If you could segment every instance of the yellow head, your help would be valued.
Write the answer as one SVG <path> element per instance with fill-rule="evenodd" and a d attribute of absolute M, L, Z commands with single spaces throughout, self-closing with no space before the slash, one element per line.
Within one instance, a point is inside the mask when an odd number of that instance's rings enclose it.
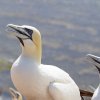
<path fill-rule="evenodd" d="M 22 54 L 24 54 L 26 56 L 30 57 L 34 59 L 40 64 L 41 62 L 41 54 L 42 50 L 41 43 L 41 34 L 40 33 L 35 27 L 24 25 L 21 26 L 12 24 L 8 24 L 7 27 L 9 27 L 13 30 L 13 34 L 18 38 L 21 44 L 22 50 Z"/>

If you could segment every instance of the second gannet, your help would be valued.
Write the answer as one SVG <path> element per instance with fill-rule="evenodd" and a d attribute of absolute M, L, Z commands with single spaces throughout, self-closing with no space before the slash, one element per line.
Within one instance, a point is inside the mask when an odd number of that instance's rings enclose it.
<path fill-rule="evenodd" d="M 90 54 L 87 55 L 87 56 L 89 60 L 89 62 L 90 60 L 92 64 L 98 69 L 100 75 L 100 57 Z M 100 82 L 99 85 L 95 91 L 91 100 L 100 100 Z"/>
<path fill-rule="evenodd" d="M 9 88 L 10 94 L 11 92 L 12 100 L 23 100 L 22 97 L 22 95 L 17 91 L 12 88 Z"/>
<path fill-rule="evenodd" d="M 8 24 L 7 27 L 13 30 L 13 34 L 19 39 L 22 49 L 22 53 L 21 54 L 18 58 L 13 64 L 11 70 L 11 77 L 13 82 L 15 86 L 21 94 L 25 96 L 27 100 L 81 100 L 79 88 L 78 87 L 74 81 L 69 75 L 68 73 L 57 67 L 52 65 L 47 65 L 41 64 L 41 58 L 42 50 L 41 41 L 41 35 L 40 33 L 35 27 L 24 25 L 21 26 L 12 24 Z"/>

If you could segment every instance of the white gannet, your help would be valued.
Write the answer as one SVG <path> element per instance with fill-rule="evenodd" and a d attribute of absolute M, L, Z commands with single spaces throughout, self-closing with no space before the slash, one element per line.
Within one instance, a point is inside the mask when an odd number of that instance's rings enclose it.
<path fill-rule="evenodd" d="M 0 88 L 0 100 L 3 100 L 3 94 L 2 96 L 3 92 L 3 88 Z"/>
<path fill-rule="evenodd" d="M 10 93 L 12 97 L 12 100 L 22 100 L 22 95 L 17 91 L 12 88 L 9 88 Z"/>
<path fill-rule="evenodd" d="M 13 33 L 19 40 L 21 44 L 22 49 L 22 53 L 21 54 L 18 58 L 13 64 L 11 70 L 11 77 L 14 84 L 17 89 L 22 95 L 26 97 L 27 100 L 81 100 L 79 88 L 78 87 L 74 81 L 69 75 L 68 73 L 57 67 L 52 65 L 47 65 L 41 64 L 41 56 L 42 52 L 41 39 L 41 35 L 39 31 L 34 27 L 25 25 L 20 26 L 18 25 L 8 24 L 7 27 L 11 29 L 12 29 Z"/>
<path fill-rule="evenodd" d="M 92 64 L 98 69 L 98 70 L 100 74 L 100 57 L 90 54 L 88 54 L 87 57 L 89 60 L 89 62 L 90 60 Z M 91 100 L 100 100 L 100 82 L 99 85 L 95 91 Z"/>

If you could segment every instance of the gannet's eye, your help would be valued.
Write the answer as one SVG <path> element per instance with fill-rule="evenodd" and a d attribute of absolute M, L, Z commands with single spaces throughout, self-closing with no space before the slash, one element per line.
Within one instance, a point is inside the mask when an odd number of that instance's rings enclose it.
<path fill-rule="evenodd" d="M 33 30 L 26 28 L 24 28 L 27 33 L 32 37 L 33 31 Z"/>

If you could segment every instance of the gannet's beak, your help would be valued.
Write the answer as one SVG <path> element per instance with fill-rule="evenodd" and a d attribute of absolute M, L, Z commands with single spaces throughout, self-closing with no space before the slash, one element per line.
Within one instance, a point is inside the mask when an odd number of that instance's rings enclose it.
<path fill-rule="evenodd" d="M 87 58 L 98 70 L 100 74 L 100 57 L 90 54 L 88 54 L 87 57 Z"/>
<path fill-rule="evenodd" d="M 22 38 L 23 39 L 27 39 L 28 38 L 32 39 L 31 35 L 33 34 L 30 34 L 31 31 L 32 33 L 32 30 L 30 30 L 30 33 L 29 30 L 30 29 L 27 29 L 22 26 L 11 24 L 9 24 L 6 26 L 12 29 L 16 32 L 16 36 Z"/>
<path fill-rule="evenodd" d="M 24 46 L 23 40 L 27 39 L 31 39 L 32 41 L 32 35 L 33 31 L 31 29 L 25 28 L 22 26 L 12 24 L 8 24 L 7 27 L 13 29 L 11 30 L 15 32 L 12 33 L 14 33 L 16 37 L 20 40 L 21 44 Z"/>

